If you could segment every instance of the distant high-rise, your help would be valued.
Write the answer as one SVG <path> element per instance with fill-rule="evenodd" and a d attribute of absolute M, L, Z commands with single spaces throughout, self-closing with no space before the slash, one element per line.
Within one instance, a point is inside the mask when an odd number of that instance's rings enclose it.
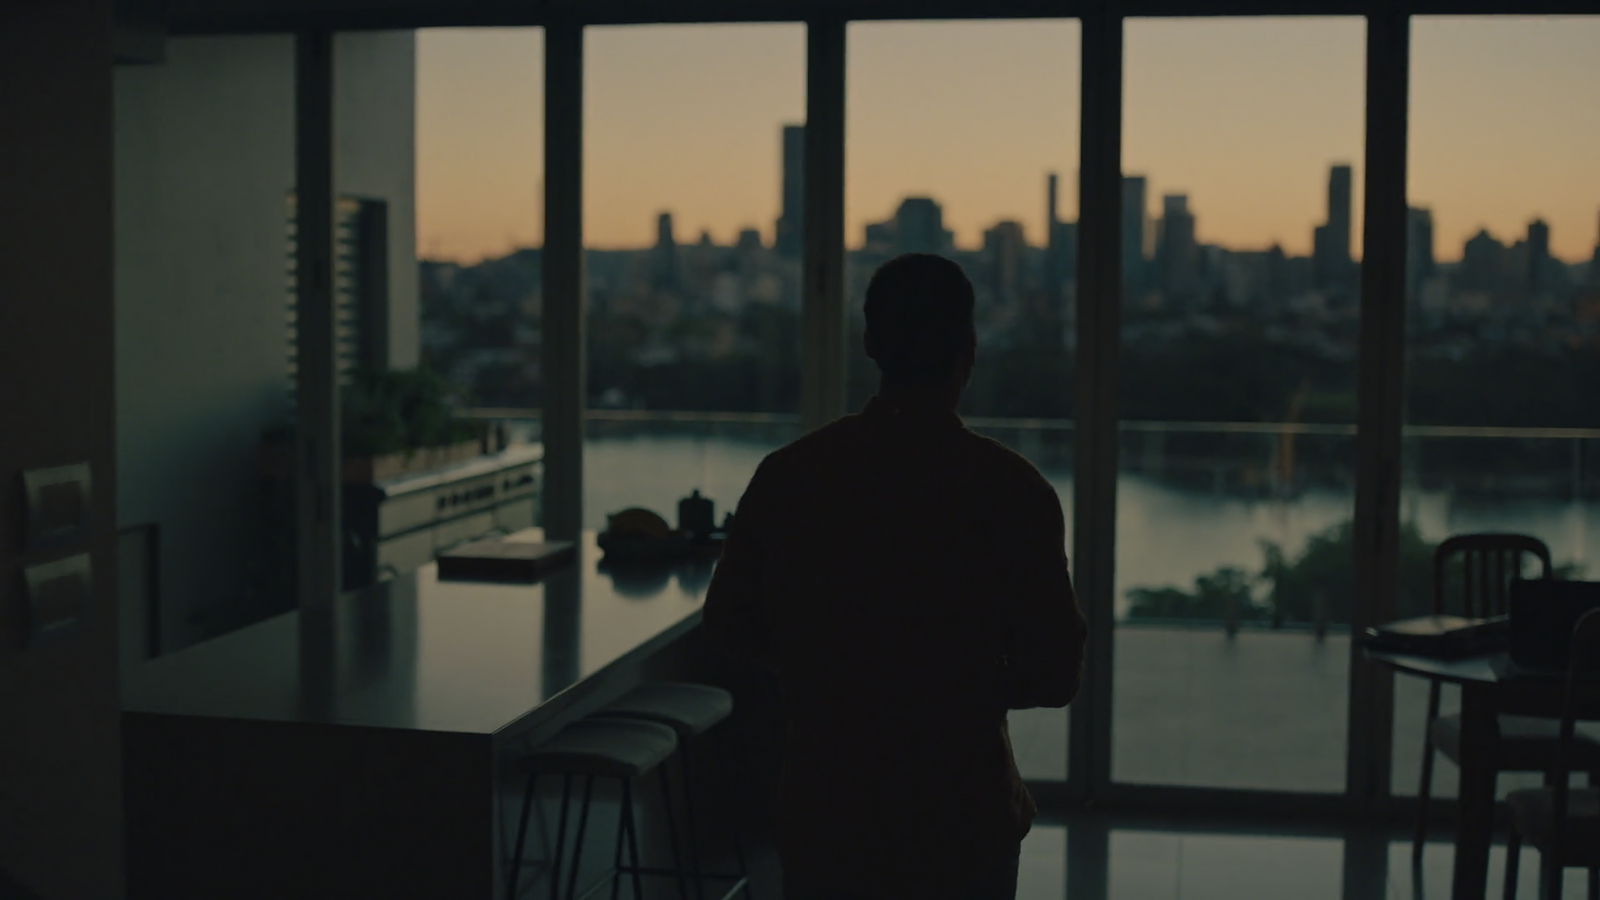
<path fill-rule="evenodd" d="M 1324 289 L 1349 287 L 1353 270 L 1351 254 L 1352 219 L 1352 169 L 1348 164 L 1331 166 L 1328 185 L 1326 223 L 1315 228 L 1313 246 L 1313 270 L 1317 286 Z"/>
<path fill-rule="evenodd" d="M 1548 224 L 1541 219 L 1535 219 L 1528 225 L 1526 241 L 1527 255 L 1527 268 L 1524 276 L 1529 292 L 1534 295 L 1547 291 L 1551 288 L 1553 261 L 1549 251 L 1550 231 Z"/>
<path fill-rule="evenodd" d="M 1003 303 L 1015 302 L 1021 295 L 1022 266 L 1027 247 L 1022 225 L 1015 221 L 1005 219 L 984 233 L 984 247 L 991 280 L 990 286 L 997 300 Z"/>
<path fill-rule="evenodd" d="M 1419 297 L 1424 284 L 1438 271 L 1434 251 L 1433 223 L 1430 209 L 1410 207 L 1407 218 L 1406 279 L 1408 296 Z"/>
<path fill-rule="evenodd" d="M 1164 195 L 1157 263 L 1162 291 L 1169 300 L 1193 294 L 1198 288 L 1198 269 L 1199 255 L 1195 235 L 1195 219 L 1188 209 L 1186 194 Z"/>
<path fill-rule="evenodd" d="M 1597 232 L 1597 236 L 1595 248 L 1592 255 L 1589 272 L 1589 281 L 1591 285 L 1600 286 L 1600 232 Z"/>
<path fill-rule="evenodd" d="M 1143 176 L 1123 176 L 1122 183 L 1121 235 L 1121 263 L 1122 277 L 1125 291 L 1141 291 L 1145 264 L 1147 206 L 1147 179 Z"/>
<path fill-rule="evenodd" d="M 1485 230 L 1481 230 L 1465 243 L 1460 264 L 1455 273 L 1456 288 L 1466 291 L 1494 292 L 1502 286 L 1504 280 L 1505 264 L 1510 250 Z"/>
<path fill-rule="evenodd" d="M 894 240 L 896 253 L 943 253 L 949 242 L 948 233 L 943 227 L 941 207 L 935 200 L 925 197 L 909 197 L 903 200 L 896 213 L 894 223 Z"/>
<path fill-rule="evenodd" d="M 678 256 L 673 230 L 673 217 L 669 211 L 658 214 L 657 239 L 651 253 L 651 284 L 658 289 L 669 290 L 677 288 L 679 283 Z"/>
<path fill-rule="evenodd" d="M 782 182 L 781 213 L 776 225 L 775 247 L 778 253 L 787 258 L 798 258 L 803 244 L 804 162 L 805 125 L 785 125 L 782 130 Z"/>
<path fill-rule="evenodd" d="M 1047 181 L 1046 255 L 1045 259 L 1046 301 L 1053 306 L 1060 302 L 1064 294 L 1065 284 L 1076 277 L 1076 224 L 1060 221 L 1058 199 L 1059 181 L 1056 173 L 1049 173 Z"/>

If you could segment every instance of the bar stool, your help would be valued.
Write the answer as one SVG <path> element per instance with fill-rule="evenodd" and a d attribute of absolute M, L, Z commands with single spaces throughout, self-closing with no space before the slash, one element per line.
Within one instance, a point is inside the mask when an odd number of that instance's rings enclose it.
<path fill-rule="evenodd" d="M 584 786 L 566 891 L 568 899 L 577 897 L 577 880 L 595 778 L 616 778 L 621 786 L 621 813 L 614 852 L 612 898 L 616 897 L 621 875 L 630 874 L 635 900 L 644 898 L 641 874 L 658 874 L 640 867 L 633 799 L 633 781 L 658 767 L 677 747 L 677 732 L 663 725 L 641 720 L 591 718 L 574 723 L 531 751 L 525 759 L 528 775 L 508 880 L 508 900 L 515 900 L 531 808 L 538 778 L 545 775 L 561 775 L 563 784 L 554 860 L 546 864 L 551 874 L 550 900 L 560 897 L 562 864 L 573 777 L 584 776 Z M 687 900 L 687 891 L 675 831 L 669 829 L 680 894 Z M 663 789 L 667 818 L 671 822 L 670 792 L 663 777 Z M 623 844 L 626 839 L 631 865 L 622 865 Z"/>
<path fill-rule="evenodd" d="M 724 720 L 732 713 L 733 701 L 729 691 L 708 685 L 677 682 L 648 682 L 592 715 L 588 721 L 607 719 L 649 722 L 670 727 L 677 735 L 677 753 L 681 767 L 691 872 L 699 900 L 704 900 L 704 874 L 701 868 L 694 811 L 691 757 L 690 749 L 691 739 Z M 742 890 L 747 900 L 752 897 L 747 865 L 737 823 L 732 826 L 732 840 L 738 871 L 731 875 L 711 874 L 716 879 L 733 881 L 734 885 L 721 895 L 721 900 L 727 900 Z"/>

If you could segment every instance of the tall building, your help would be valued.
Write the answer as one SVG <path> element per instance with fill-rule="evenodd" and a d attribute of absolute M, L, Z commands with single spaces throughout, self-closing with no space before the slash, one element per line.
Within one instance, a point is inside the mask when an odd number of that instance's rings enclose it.
<path fill-rule="evenodd" d="M 1406 280 L 1408 296 L 1415 298 L 1419 296 L 1424 285 L 1438 271 L 1434 250 L 1433 222 L 1430 210 L 1425 208 L 1408 208 L 1406 250 Z"/>
<path fill-rule="evenodd" d="M 1327 215 L 1325 223 L 1315 229 L 1313 244 L 1313 265 L 1317 287 L 1324 289 L 1338 289 L 1351 287 L 1353 268 L 1351 254 L 1352 220 L 1352 169 L 1347 163 L 1331 166 L 1327 194 Z"/>
<path fill-rule="evenodd" d="M 1142 290 L 1145 265 L 1147 205 L 1147 179 L 1143 176 L 1123 176 L 1122 183 L 1121 237 L 1121 262 L 1122 276 L 1125 292 Z"/>
<path fill-rule="evenodd" d="M 903 200 L 896 213 L 894 221 L 894 244 L 897 253 L 944 253 L 950 243 L 949 234 L 943 227 L 941 207 L 935 200 L 925 197 L 909 197 Z"/>
<path fill-rule="evenodd" d="M 1464 244 L 1460 266 L 1456 269 L 1456 286 L 1458 290 L 1489 293 L 1499 290 L 1503 286 L 1505 265 L 1510 250 L 1488 233 L 1486 229 L 1481 230 Z"/>
<path fill-rule="evenodd" d="M 984 233 L 985 256 L 990 279 L 990 287 L 999 303 L 1009 304 L 1019 299 L 1021 294 L 1023 261 L 1027 248 L 1022 225 L 1016 221 L 1003 220 Z"/>
<path fill-rule="evenodd" d="M 781 212 L 775 228 L 775 246 L 778 253 L 787 258 L 798 258 L 803 244 L 804 166 L 805 125 L 784 125 L 782 131 L 782 185 Z"/>
<path fill-rule="evenodd" d="M 1058 200 L 1059 179 L 1055 173 L 1049 173 L 1047 181 L 1047 193 L 1046 246 L 1045 269 L 1047 300 L 1052 305 L 1057 304 L 1065 295 L 1065 286 L 1076 277 L 1076 224 L 1060 220 Z"/>
<path fill-rule="evenodd" d="M 1523 274 L 1530 295 L 1538 295 L 1549 291 L 1552 287 L 1553 261 L 1549 251 L 1550 230 L 1548 225 L 1543 219 L 1536 219 L 1528 224 L 1526 241 L 1527 255 L 1526 270 Z"/>
<path fill-rule="evenodd" d="M 1186 194 L 1164 195 L 1157 256 L 1157 266 L 1162 292 L 1169 301 L 1192 295 L 1199 289 L 1198 273 L 1199 254 L 1195 236 L 1195 219 L 1188 208 Z"/>
<path fill-rule="evenodd" d="M 651 253 L 651 285 L 659 290 L 673 290 L 679 286 L 679 272 L 677 248 L 673 232 L 673 218 L 671 212 L 663 212 L 658 215 L 657 239 Z"/>
<path fill-rule="evenodd" d="M 1600 286 L 1600 231 L 1597 231 L 1597 236 L 1595 248 L 1592 254 L 1588 276 L 1589 284 L 1596 286 Z"/>

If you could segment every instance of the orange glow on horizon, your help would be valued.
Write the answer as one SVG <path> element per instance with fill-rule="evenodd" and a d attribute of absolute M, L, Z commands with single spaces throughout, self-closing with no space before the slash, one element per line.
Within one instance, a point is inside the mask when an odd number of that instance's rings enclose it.
<path fill-rule="evenodd" d="M 1328 165 L 1344 161 L 1354 165 L 1354 251 L 1359 255 L 1363 180 L 1364 28 L 1359 18 L 1130 20 L 1125 41 L 1124 171 L 1149 177 L 1149 212 L 1158 217 L 1162 193 L 1187 193 L 1200 240 L 1243 250 L 1279 244 L 1291 254 L 1309 254 L 1312 228 L 1323 221 Z M 940 201 L 959 247 L 972 248 L 997 220 L 1017 219 L 1031 244 L 1043 243 L 1046 172 L 1059 173 L 1062 217 L 1076 218 L 1079 32 L 1076 20 L 852 24 L 848 34 L 846 239 L 858 247 L 865 223 L 891 217 L 901 197 L 924 193 Z M 780 200 L 780 127 L 804 119 L 804 26 L 796 24 L 596 27 L 587 32 L 585 236 L 590 247 L 638 247 L 654 243 L 657 212 L 672 211 L 677 241 L 693 243 L 704 229 L 720 244 L 753 226 L 770 242 Z M 1409 201 L 1433 213 L 1437 256 L 1449 262 L 1480 227 L 1511 244 L 1536 216 L 1550 223 L 1552 253 L 1569 262 L 1587 261 L 1595 246 L 1600 215 L 1600 113 L 1587 87 L 1600 82 L 1600 17 L 1416 19 L 1413 25 Z M 425 30 L 418 36 L 418 250 L 426 258 L 471 262 L 542 242 L 542 33 L 539 29 Z"/>

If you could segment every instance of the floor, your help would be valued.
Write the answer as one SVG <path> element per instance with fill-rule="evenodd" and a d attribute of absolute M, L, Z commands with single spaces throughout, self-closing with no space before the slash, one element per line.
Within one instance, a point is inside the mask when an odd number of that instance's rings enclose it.
<path fill-rule="evenodd" d="M 1115 631 L 1112 740 L 1113 779 L 1123 783 L 1335 793 L 1343 790 L 1348 716 L 1349 636 L 1330 634 L 1320 641 L 1307 631 L 1245 631 L 1230 639 L 1219 627 L 1176 628 L 1123 626 Z M 1069 709 L 1014 710 L 1009 717 L 1013 750 L 1023 777 L 1036 780 L 1065 779 Z M 1420 678 L 1395 677 L 1394 792 L 1414 794 L 1418 780 L 1428 687 Z M 1454 765 L 1441 757 L 1436 764 L 1433 796 L 1454 796 L 1458 774 Z M 1501 792 L 1541 783 L 1538 776 L 1512 774 L 1501 777 Z M 1445 687 L 1441 710 L 1451 712 L 1459 708 L 1456 688 Z"/>
<path fill-rule="evenodd" d="M 1123 628 L 1117 630 L 1113 734 L 1114 778 L 1131 783 L 1335 792 L 1343 787 L 1349 637 L 1332 635 L 1319 642 L 1310 633 L 1248 632 L 1230 639 L 1218 629 Z M 1419 877 L 1412 872 L 1409 832 L 1374 826 L 1343 830 L 1337 825 L 1284 827 L 1282 823 L 1229 819 L 1207 821 L 1083 812 L 1042 817 L 1024 843 L 1017 900 L 1432 900 L 1449 897 L 1452 850 L 1446 833 L 1429 845 Z M 1068 710 L 1030 710 L 1011 713 L 1012 744 L 1024 777 L 1053 781 L 1066 775 Z M 1425 682 L 1400 676 L 1396 682 L 1394 788 L 1402 794 L 1415 791 L 1427 694 Z M 753 854 L 756 899 L 781 900 L 781 869 L 769 848 Z M 1518 897 L 1533 900 L 1537 885 L 1537 854 L 1524 850 Z M 1433 794 L 1453 797 L 1457 771 L 1447 760 L 1439 759 Z M 1490 865 L 1490 896 L 1500 897 L 1505 849 L 1496 847 Z M 1565 878 L 1564 898 L 1587 897 L 1585 873 L 1572 869 Z M 670 881 L 651 878 L 649 900 L 678 896 Z M 1537 775 L 1502 775 L 1500 791 L 1538 782 Z M 521 896 L 545 896 L 530 884 Z M 1444 710 L 1456 705 L 1447 691 Z"/>
<path fill-rule="evenodd" d="M 1425 852 L 1420 881 L 1413 877 L 1408 837 L 1369 827 L 1345 835 L 1283 834 L 1275 826 L 1242 822 L 1199 824 L 1119 820 L 1115 815 L 1076 816 L 1071 825 L 1038 823 L 1023 843 L 1017 900 L 1430 900 L 1449 897 L 1452 850 L 1447 842 L 1430 842 Z M 758 900 L 781 900 L 776 860 L 761 859 L 756 883 Z M 1518 897 L 1532 900 L 1537 896 L 1537 854 L 1527 849 L 1520 870 Z M 1565 874 L 1563 900 L 1587 898 L 1585 872 L 1574 869 Z M 1491 862 L 1490 896 L 1499 899 L 1504 873 L 1504 847 L 1496 845 Z M 676 896 L 667 885 L 658 885 L 662 899 Z"/>

